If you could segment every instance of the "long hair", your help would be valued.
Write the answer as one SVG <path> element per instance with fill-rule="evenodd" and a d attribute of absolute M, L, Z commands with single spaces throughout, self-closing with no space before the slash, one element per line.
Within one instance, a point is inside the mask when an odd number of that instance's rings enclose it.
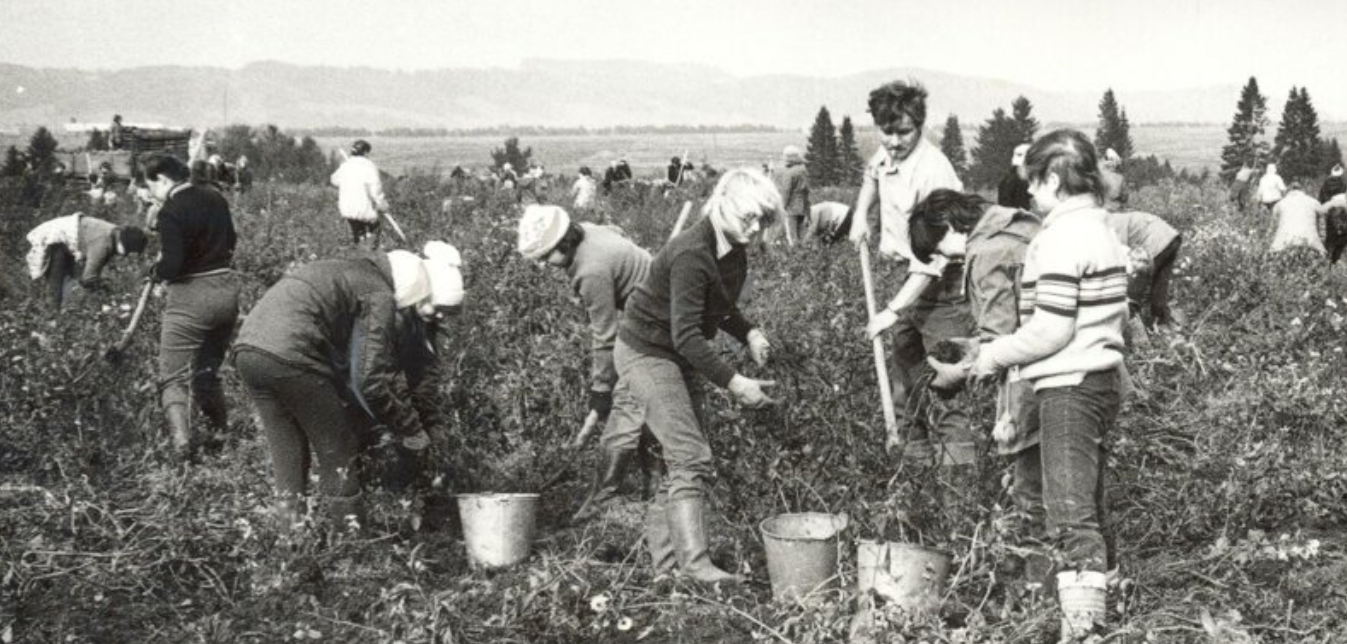
<path fill-rule="evenodd" d="M 751 212 L 761 213 L 760 225 L 764 228 L 770 225 L 783 208 L 782 198 L 775 184 L 760 171 L 750 168 L 737 168 L 725 172 L 720 178 L 703 208 L 703 215 L 708 216 L 742 216 Z"/>

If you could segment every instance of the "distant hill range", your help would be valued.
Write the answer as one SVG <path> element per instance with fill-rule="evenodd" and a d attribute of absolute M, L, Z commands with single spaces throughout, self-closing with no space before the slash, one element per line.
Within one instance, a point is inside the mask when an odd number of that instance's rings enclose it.
<path fill-rule="evenodd" d="M 708 66 L 624 61 L 596 62 L 529 60 L 516 69 L 455 69 L 409 72 L 364 68 L 309 67 L 262 61 L 239 69 L 161 66 L 105 71 L 46 69 L 0 64 L 0 126 L 67 123 L 71 120 L 100 122 L 119 112 L 129 120 L 196 126 L 236 123 L 269 123 L 298 128 L 341 126 L 372 128 L 413 127 L 475 128 L 506 124 L 565 126 L 762 124 L 790 128 L 807 128 L 821 104 L 827 106 L 838 122 L 849 114 L 860 126 L 869 124 L 864 101 L 870 89 L 890 79 L 916 77 L 931 91 L 928 122 L 935 124 L 953 112 L 966 127 L 979 123 L 1020 95 L 1028 97 L 1040 122 L 1085 123 L 1096 121 L 1103 85 L 1095 93 L 1051 91 L 1010 82 L 913 68 L 895 68 L 833 78 L 808 77 L 790 74 L 738 77 Z M 1221 123 L 1231 119 L 1242 78 L 1232 84 L 1172 91 L 1117 92 L 1132 123 Z"/>

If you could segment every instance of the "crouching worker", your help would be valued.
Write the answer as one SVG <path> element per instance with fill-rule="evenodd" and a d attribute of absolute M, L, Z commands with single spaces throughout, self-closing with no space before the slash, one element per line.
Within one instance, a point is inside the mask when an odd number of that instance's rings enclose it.
<path fill-rule="evenodd" d="M 54 308 L 59 311 L 66 297 L 76 280 L 77 262 L 83 259 L 84 267 L 79 273 L 78 284 L 87 289 L 97 288 L 103 270 L 114 257 L 143 253 L 147 244 L 147 237 L 144 231 L 134 226 L 118 226 L 106 221 L 78 213 L 44 222 L 29 232 L 26 238 L 32 248 L 26 258 L 32 280 L 46 278 Z"/>
<path fill-rule="evenodd" d="M 1041 498 L 1049 537 L 1065 567 L 1056 577 L 1059 597 L 1070 589 L 1080 604 L 1100 607 L 1068 613 L 1063 620 L 1063 639 L 1076 638 L 1102 619 L 1109 553 L 1103 533 L 1104 440 L 1116 419 L 1120 407 L 1123 327 L 1127 314 L 1126 257 L 1114 234 L 1109 230 L 1102 205 L 1106 188 L 1101 176 L 1094 147 L 1084 135 L 1074 130 L 1058 130 L 1039 139 L 1028 152 L 1025 165 L 1036 210 L 1045 215 L 1040 233 L 1029 244 L 1020 281 L 1020 329 L 982 345 L 971 366 L 974 376 L 991 378 L 1018 366 L 1019 375 L 1033 384 L 1039 423 L 1039 444 L 1018 453 L 1016 468 L 1017 498 L 1032 503 Z M 1088 603 L 1079 599 L 1081 593 L 1092 596 Z"/>
<path fill-rule="evenodd" d="M 595 516 L 606 502 L 616 497 L 617 491 L 633 460 L 640 458 L 650 483 L 653 464 L 646 462 L 644 415 L 618 378 L 613 356 L 620 318 L 630 296 L 647 277 L 651 261 L 650 253 L 624 237 L 615 228 L 589 223 L 572 222 L 565 210 L 556 206 L 530 205 L 525 210 L 519 226 L 518 249 L 525 259 L 544 262 L 565 271 L 588 316 L 591 352 L 589 411 L 580 433 L 581 441 L 599 423 L 605 423 L 601 440 L 603 459 L 586 498 L 572 520 L 583 521 Z"/>
<path fill-rule="evenodd" d="M 1126 212 L 1109 212 L 1107 222 L 1121 243 L 1131 249 L 1140 249 L 1149 260 L 1149 270 L 1143 272 L 1142 279 L 1134 279 L 1129 286 L 1129 311 L 1132 318 L 1145 321 L 1146 327 L 1153 329 L 1167 328 L 1174 322 L 1169 303 L 1169 288 L 1182 240 L 1181 234 L 1172 226 L 1159 217 L 1145 212 L 1130 211 Z"/>
<path fill-rule="evenodd" d="M 761 231 L 762 219 L 777 216 L 782 207 L 780 194 L 767 177 L 751 169 L 730 170 L 718 182 L 704 208 L 705 218 L 666 244 L 654 258 L 649 275 L 628 300 L 614 352 L 620 396 L 631 395 L 632 401 L 615 401 L 615 406 L 634 405 L 663 449 L 668 475 L 647 510 L 646 538 L 656 570 L 667 570 L 677 564 L 684 574 L 703 582 L 738 581 L 738 577 L 718 568 L 709 557 L 706 530 L 706 503 L 715 466 L 705 434 L 703 378 L 729 391 L 732 398 L 750 409 L 774 403 L 763 390 L 776 383 L 748 378 L 723 361 L 712 342 L 719 328 L 747 345 L 754 361 L 763 366 L 769 357 L 770 346 L 764 334 L 742 315 L 736 304 L 748 273 L 746 248 Z"/>
<path fill-rule="evenodd" d="M 430 447 L 426 428 L 433 420 L 435 402 L 424 359 L 409 359 L 408 347 L 418 344 L 432 352 L 436 325 L 459 310 L 464 294 L 457 250 L 441 241 L 426 246 L 427 259 L 401 250 L 346 259 L 317 261 L 291 272 L 267 291 L 248 315 L 236 342 L 234 364 L 249 393 L 267 439 L 274 479 L 277 519 L 284 531 L 301 521 L 310 466 L 316 462 L 319 490 L 332 521 L 343 526 L 362 519 L 361 485 L 356 468 L 361 443 L 362 414 L 368 414 L 392 431 L 403 448 L 417 453 Z M 413 406 L 409 408 L 397 397 L 394 381 L 399 373 L 406 373 Z"/>

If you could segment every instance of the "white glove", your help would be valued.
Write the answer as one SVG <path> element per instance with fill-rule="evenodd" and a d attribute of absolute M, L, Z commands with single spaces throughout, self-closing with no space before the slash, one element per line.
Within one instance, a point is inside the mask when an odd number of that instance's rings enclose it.
<path fill-rule="evenodd" d="M 770 357 L 770 344 L 764 334 L 759 330 L 755 328 L 748 333 L 747 340 L 751 357 L 758 366 L 765 366 Z"/>
<path fill-rule="evenodd" d="M 944 363 L 937 360 L 933 357 L 927 357 L 927 364 L 936 372 L 936 376 L 931 383 L 932 387 L 946 391 L 962 389 L 973 366 L 972 361 L 966 361 L 955 364 Z"/>
<path fill-rule="evenodd" d="M 863 222 L 856 222 L 849 234 L 849 238 L 855 246 L 859 246 L 868 243 L 870 232 L 868 224 Z"/>
<path fill-rule="evenodd" d="M 871 317 L 866 327 L 867 338 L 873 340 L 885 331 L 894 325 L 898 320 L 898 314 L 890 309 L 886 308 Z"/>
<path fill-rule="evenodd" d="M 728 384 L 728 388 L 734 399 L 744 406 L 751 409 L 758 409 L 777 402 L 766 395 L 763 389 L 776 386 L 775 381 L 752 379 L 736 374 Z"/>

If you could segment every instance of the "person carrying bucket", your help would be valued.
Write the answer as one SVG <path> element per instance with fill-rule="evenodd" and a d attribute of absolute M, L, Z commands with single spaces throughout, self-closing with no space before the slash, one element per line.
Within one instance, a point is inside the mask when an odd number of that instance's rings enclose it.
<path fill-rule="evenodd" d="M 1012 333 L 980 345 L 977 353 L 960 365 L 977 377 L 1000 377 L 1014 368 L 1033 385 L 1039 432 L 1038 448 L 1023 452 L 1017 463 L 1017 498 L 1034 505 L 1041 499 L 1048 535 L 1064 568 L 1056 576 L 1057 594 L 1063 609 L 1063 640 L 1086 633 L 1105 617 L 1104 604 L 1109 555 L 1102 528 L 1105 436 L 1116 421 L 1122 395 L 1123 325 L 1127 315 L 1126 255 L 1108 226 L 1103 205 L 1106 188 L 1092 143 L 1075 130 L 1057 130 L 1037 140 L 1027 154 L 1025 167 L 1036 210 L 1045 215 L 1041 232 L 1029 243 L 1020 280 L 1019 314 L 1024 322 Z M 999 427 L 1002 441 L 1018 439 L 1027 428 L 1015 424 Z"/>
<path fill-rule="evenodd" d="M 330 518 L 339 525 L 362 520 L 361 486 L 356 470 L 363 414 L 386 427 L 403 450 L 419 455 L 431 445 L 429 432 L 441 423 L 436 392 L 435 341 L 438 325 L 460 310 L 464 295 L 460 255 L 454 247 L 442 242 L 429 242 L 424 249 L 425 258 L 402 250 L 311 263 L 286 275 L 263 295 L 244 322 L 234 352 L 234 364 L 251 398 L 267 439 L 276 493 L 275 516 L 283 532 L 301 522 L 310 464 L 316 462 L 319 485 Z M 394 392 L 394 379 L 400 374 L 405 375 L 412 405 L 406 406 Z"/>
<path fill-rule="evenodd" d="M 587 495 L 572 521 L 577 522 L 593 518 L 606 502 L 616 497 L 617 491 L 633 460 L 640 458 L 648 483 L 657 481 L 657 474 L 650 471 L 655 465 L 646 461 L 646 433 L 642 431 L 645 413 L 636 404 L 627 387 L 618 378 L 613 356 L 621 315 L 630 297 L 647 276 L 651 261 L 650 253 L 626 238 L 614 227 L 572 221 L 566 211 L 558 206 L 531 205 L 525 208 L 519 227 L 517 249 L 525 259 L 544 262 L 564 271 L 586 311 L 589 323 L 591 357 L 589 411 L 580 435 L 586 437 L 597 423 L 604 423 L 601 444 L 603 457 Z"/>
<path fill-rule="evenodd" d="M 720 329 L 746 344 L 754 361 L 763 366 L 769 359 L 770 345 L 765 335 L 738 310 L 737 302 L 748 273 L 747 247 L 759 236 L 764 218 L 776 217 L 782 210 L 781 196 L 769 178 L 752 169 L 734 169 L 722 175 L 704 207 L 705 218 L 666 244 L 653 259 L 648 277 L 629 298 L 613 354 L 619 380 L 630 394 L 663 451 L 668 474 L 647 510 L 646 538 L 656 570 L 664 571 L 676 565 L 685 575 L 702 582 L 738 582 L 741 578 L 717 567 L 710 559 L 706 531 L 706 505 L 715 464 L 705 435 L 703 379 L 728 390 L 730 397 L 751 410 L 774 403 L 764 390 L 776 383 L 743 376 L 723 360 L 712 340 Z"/>

